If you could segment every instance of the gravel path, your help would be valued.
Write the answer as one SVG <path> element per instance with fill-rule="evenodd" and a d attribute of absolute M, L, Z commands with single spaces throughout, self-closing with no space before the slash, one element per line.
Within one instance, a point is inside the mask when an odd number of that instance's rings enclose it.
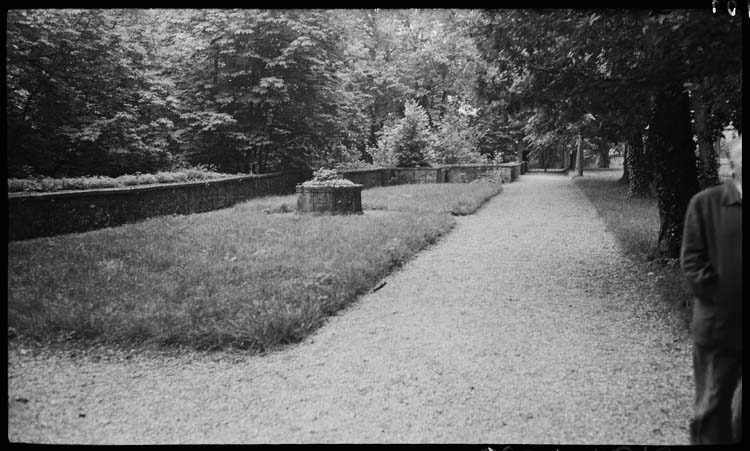
<path fill-rule="evenodd" d="M 474 215 L 460 218 L 455 231 L 387 278 L 385 288 L 365 296 L 303 343 L 259 357 L 240 353 L 161 355 L 127 355 L 101 349 L 76 355 L 9 348 L 9 441 L 104 444 L 176 443 L 267 443 L 400 442 L 644 444 L 688 445 L 687 425 L 691 411 L 692 391 L 690 346 L 686 333 L 665 323 L 649 289 L 648 274 L 638 274 L 636 264 L 624 258 L 593 207 L 567 176 L 526 174 Z M 625 286 L 641 286 L 641 291 L 621 289 Z"/>

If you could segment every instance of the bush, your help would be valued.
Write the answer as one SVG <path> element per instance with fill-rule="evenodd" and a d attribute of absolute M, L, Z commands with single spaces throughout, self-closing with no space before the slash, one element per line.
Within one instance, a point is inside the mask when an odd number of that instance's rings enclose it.
<path fill-rule="evenodd" d="M 138 181 L 137 176 L 133 175 L 125 175 L 117 178 L 117 179 L 122 185 L 127 186 L 133 186 L 138 184 Z"/>
<path fill-rule="evenodd" d="M 471 124 L 468 116 L 459 113 L 460 109 L 453 109 L 444 115 L 436 125 L 436 130 L 432 139 L 432 145 L 429 152 L 429 162 L 435 165 L 445 165 L 468 164 L 484 163 L 486 159 L 478 152 L 479 133 Z"/>
<path fill-rule="evenodd" d="M 368 153 L 372 155 L 374 164 L 384 166 L 410 167 L 429 166 L 427 158 L 431 140 L 431 133 L 427 114 L 422 107 L 413 101 L 406 101 L 404 117 L 392 124 L 383 127 L 378 142 L 377 147 L 368 149 Z"/>
<path fill-rule="evenodd" d="M 171 172 L 159 172 L 155 174 L 143 174 L 125 175 L 114 178 L 101 176 L 78 177 L 57 179 L 48 177 L 30 178 L 23 179 L 13 178 L 8 178 L 8 192 L 53 192 L 67 190 L 82 190 L 164 183 L 173 183 L 200 180 L 218 179 L 232 176 L 233 175 L 216 172 L 207 167 L 200 166 L 192 168 L 186 168 Z"/>
<path fill-rule="evenodd" d="M 320 168 L 319 170 L 314 172 L 312 179 L 302 183 L 302 186 L 309 187 L 321 187 L 326 186 L 331 187 L 354 186 L 355 184 L 349 180 L 344 178 L 336 169 L 328 169 Z"/>

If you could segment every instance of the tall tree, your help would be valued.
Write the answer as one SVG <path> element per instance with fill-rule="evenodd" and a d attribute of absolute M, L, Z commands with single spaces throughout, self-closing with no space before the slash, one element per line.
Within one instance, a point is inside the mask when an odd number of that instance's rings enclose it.
<path fill-rule="evenodd" d="M 340 72 L 344 90 L 353 94 L 358 118 L 366 118 L 360 128 L 367 138 L 359 142 L 362 149 L 377 144 L 379 131 L 394 117 L 403 117 L 406 101 L 415 100 L 426 112 L 430 127 L 437 126 L 445 114 L 450 114 L 452 101 L 461 101 L 472 105 L 476 104 L 475 80 L 477 71 L 482 62 L 468 32 L 473 24 L 480 16 L 477 12 L 468 10 L 344 10 L 336 12 L 338 21 L 345 31 L 345 63 Z"/>
<path fill-rule="evenodd" d="M 679 254 L 684 216 L 690 197 L 700 189 L 696 167 L 696 150 L 691 123 L 690 103 L 686 87 L 706 77 L 731 77 L 741 74 L 741 21 L 712 16 L 709 11 L 673 10 L 664 12 L 653 12 L 643 19 L 648 62 L 647 71 L 651 96 L 651 110 L 646 151 L 651 153 L 655 164 L 655 183 L 661 223 L 656 250 L 658 255 L 670 258 L 678 258 Z M 728 110 L 740 111 L 741 92 L 736 92 Z M 736 113 L 726 115 L 736 117 Z"/>
<path fill-rule="evenodd" d="M 270 10 L 186 11 L 184 19 L 191 35 L 192 45 L 185 49 L 188 58 L 183 61 L 178 86 L 187 109 L 183 116 L 188 121 L 181 133 L 191 160 L 215 163 L 222 170 L 263 172 L 301 164 L 309 164 L 317 157 L 316 152 L 335 145 L 343 138 L 344 130 L 339 126 L 336 68 L 340 62 L 339 31 L 326 11 Z"/>
<path fill-rule="evenodd" d="M 710 17 L 710 11 L 564 11 L 514 11 L 490 12 L 480 40 L 486 58 L 501 70 L 522 75 L 526 81 L 524 100 L 526 104 L 543 106 L 570 123 L 583 112 L 600 113 L 610 111 L 620 117 L 620 140 L 631 143 L 630 180 L 639 187 L 630 194 L 645 194 L 647 165 L 651 158 L 662 225 L 656 247 L 662 256 L 675 257 L 681 238 L 680 226 L 687 200 L 697 189 L 693 140 L 684 139 L 685 123 L 691 124 L 678 99 L 686 83 L 706 77 L 734 76 L 741 73 L 739 20 Z M 645 150 L 646 158 L 639 159 L 639 133 L 647 126 L 649 136 Z M 672 122 L 661 121 L 654 111 L 671 115 Z M 736 106 L 741 96 L 737 91 L 728 101 Z M 742 109 L 731 105 L 723 110 L 738 111 Z"/>
<path fill-rule="evenodd" d="M 117 10 L 14 10 L 9 12 L 7 36 L 8 162 L 9 174 L 22 176 L 30 172 L 46 175 L 78 175 L 92 173 L 119 175 L 126 167 L 149 171 L 169 164 L 169 150 L 172 145 L 168 107 L 164 98 L 166 92 L 159 90 L 149 72 L 148 50 L 140 12 Z"/>

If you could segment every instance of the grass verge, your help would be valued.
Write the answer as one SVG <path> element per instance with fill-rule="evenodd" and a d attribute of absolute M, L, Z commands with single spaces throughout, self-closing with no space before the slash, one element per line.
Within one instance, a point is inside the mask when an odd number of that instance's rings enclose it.
<path fill-rule="evenodd" d="M 585 173 L 584 177 L 577 177 L 572 180 L 579 187 L 594 206 L 610 232 L 614 235 L 624 253 L 634 261 L 643 266 L 643 270 L 652 274 L 656 289 L 661 299 L 673 312 L 678 311 L 684 326 L 688 326 L 692 297 L 677 260 L 652 260 L 648 257 L 656 243 L 660 224 L 656 198 L 627 198 L 627 185 L 618 182 L 622 174 L 620 170 L 592 170 Z"/>
<path fill-rule="evenodd" d="M 363 201 L 390 212 L 365 211 L 364 215 L 336 216 L 283 213 L 292 210 L 297 196 L 276 196 L 252 200 L 228 209 L 185 216 L 167 216 L 104 230 L 8 243 L 8 324 L 10 338 L 29 339 L 44 343 L 58 343 L 63 339 L 119 346 L 189 347 L 195 349 L 235 348 L 262 351 L 298 341 L 319 327 L 329 316 L 375 286 L 381 278 L 453 228 L 455 221 L 448 213 L 469 214 L 502 189 L 498 183 L 469 184 L 409 185 L 363 191 Z"/>
<path fill-rule="evenodd" d="M 480 208 L 488 200 L 501 191 L 502 187 L 500 183 L 482 180 L 470 183 L 426 184 L 420 184 L 408 185 L 408 189 L 404 189 L 403 186 L 390 186 L 374 188 L 363 191 L 362 196 L 363 208 L 376 210 L 381 209 L 394 211 L 427 212 L 443 212 L 458 216 L 471 214 Z"/>

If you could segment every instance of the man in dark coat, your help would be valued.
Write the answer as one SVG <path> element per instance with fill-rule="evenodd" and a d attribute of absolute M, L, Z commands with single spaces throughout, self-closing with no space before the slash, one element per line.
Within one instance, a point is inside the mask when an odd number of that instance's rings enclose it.
<path fill-rule="evenodd" d="M 694 295 L 692 324 L 694 340 L 694 373 L 696 388 L 694 415 L 690 425 L 691 443 L 696 444 L 709 444 L 730 443 L 741 438 L 741 431 L 734 431 L 732 424 L 737 412 L 733 412 L 733 395 L 738 385 L 741 394 L 742 353 L 742 187 L 741 140 L 730 148 L 730 162 L 734 170 L 733 179 L 721 185 L 705 189 L 694 196 L 689 204 L 685 220 L 681 254 L 681 267 Z"/>

